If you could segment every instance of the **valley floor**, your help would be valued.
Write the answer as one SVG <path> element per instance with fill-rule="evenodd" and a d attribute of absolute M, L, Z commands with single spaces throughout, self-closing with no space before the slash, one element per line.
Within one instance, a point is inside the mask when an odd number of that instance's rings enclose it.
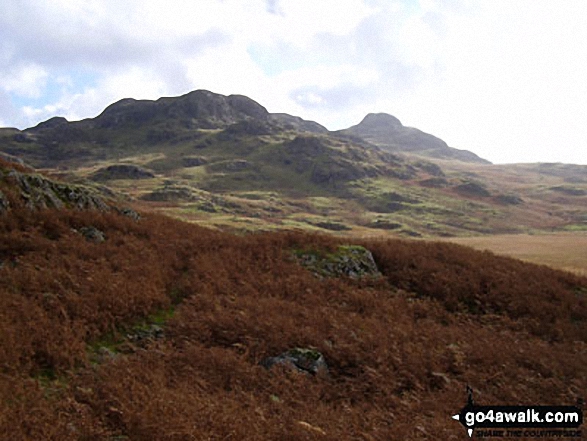
<path fill-rule="evenodd" d="M 527 234 L 513 235 L 498 235 L 454 238 L 446 239 L 451 242 L 472 247 L 481 250 L 488 250 L 498 254 L 505 255 L 534 263 L 547 265 L 551 267 L 575 273 L 583 276 L 587 275 L 587 232 L 577 232 L 575 233 L 560 233 L 531 235 Z"/>

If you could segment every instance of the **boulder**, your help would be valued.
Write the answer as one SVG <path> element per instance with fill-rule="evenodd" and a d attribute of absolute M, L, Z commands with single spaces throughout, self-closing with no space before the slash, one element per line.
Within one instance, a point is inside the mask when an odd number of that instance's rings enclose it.
<path fill-rule="evenodd" d="M 92 226 L 84 227 L 79 229 L 79 233 L 86 238 L 89 242 L 100 243 L 105 242 L 106 238 L 104 233 L 98 229 Z"/>
<path fill-rule="evenodd" d="M 328 367 L 324 357 L 319 351 L 309 348 L 295 348 L 273 357 L 269 357 L 261 361 L 261 365 L 268 369 L 269 369 L 276 365 L 284 366 L 292 370 L 303 373 L 315 375 L 328 373 Z"/>
<path fill-rule="evenodd" d="M 378 269 L 371 252 L 362 246 L 352 245 L 339 246 L 335 252 L 329 253 L 314 251 L 303 250 L 294 252 L 299 263 L 311 271 L 316 275 L 322 277 L 349 277 L 355 279 L 366 277 L 382 277 Z"/>
<path fill-rule="evenodd" d="M 165 336 L 164 330 L 161 326 L 154 324 L 149 325 L 133 329 L 133 330 L 126 335 L 127 341 L 136 346 L 141 348 L 145 348 L 151 343 L 157 340 L 163 339 Z"/>
<path fill-rule="evenodd" d="M 117 209 L 118 213 L 122 215 L 130 218 L 138 222 L 141 218 L 140 214 L 138 213 L 134 210 L 130 208 L 126 207 L 122 208 Z"/>

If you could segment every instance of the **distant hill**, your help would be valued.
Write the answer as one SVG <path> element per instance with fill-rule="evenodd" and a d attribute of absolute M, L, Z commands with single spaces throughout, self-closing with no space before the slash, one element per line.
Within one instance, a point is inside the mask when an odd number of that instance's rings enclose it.
<path fill-rule="evenodd" d="M 529 232 L 535 230 L 586 230 L 587 180 L 586 167 L 557 164 L 526 166 L 492 165 L 470 152 L 453 149 L 436 137 L 402 125 L 398 118 L 385 114 L 369 114 L 359 125 L 333 133 L 318 123 L 283 113 L 270 113 L 260 104 L 242 95 L 222 95 L 199 89 L 183 96 L 146 100 L 123 99 L 109 106 L 97 117 L 71 122 L 61 117 L 54 117 L 26 130 L 0 129 L 0 157 L 57 173 L 64 178 L 86 185 L 106 185 L 111 189 L 152 208 L 161 209 L 191 220 L 221 228 L 250 230 L 292 228 L 365 234 L 390 234 L 413 237 Z"/>
<path fill-rule="evenodd" d="M 386 113 L 370 113 L 358 124 L 347 129 L 337 132 L 343 134 L 348 134 L 360 137 L 384 149 L 394 153 L 404 153 L 415 154 L 431 158 L 457 160 L 465 162 L 490 164 L 490 162 L 469 151 L 456 149 L 448 146 L 443 140 L 414 128 L 403 126 L 399 119 Z"/>

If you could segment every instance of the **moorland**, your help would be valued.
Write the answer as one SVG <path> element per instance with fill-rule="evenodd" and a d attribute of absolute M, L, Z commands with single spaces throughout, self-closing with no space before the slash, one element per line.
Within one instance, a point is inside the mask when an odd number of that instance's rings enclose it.
<path fill-rule="evenodd" d="M 26 130 L 0 129 L 0 376 L 0 438 L 58 440 L 343 439 L 459 439 L 467 434 L 451 417 L 465 405 L 469 385 L 478 404 L 574 404 L 585 398 L 587 383 L 587 279 L 582 255 L 587 197 L 586 166 L 562 164 L 493 165 L 470 152 L 454 149 L 431 135 L 404 126 L 389 115 L 373 114 L 355 127 L 333 133 L 316 123 L 284 114 L 271 114 L 249 98 L 197 91 L 185 96 L 151 101 L 122 100 L 95 118 L 72 123 L 57 117 Z M 289 361 L 269 367 L 267 361 L 293 351 L 325 361 L 319 372 Z"/>

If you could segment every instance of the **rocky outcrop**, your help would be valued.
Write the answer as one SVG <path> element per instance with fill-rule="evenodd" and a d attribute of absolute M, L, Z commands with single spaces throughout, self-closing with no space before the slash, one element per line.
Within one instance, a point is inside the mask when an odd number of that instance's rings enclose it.
<path fill-rule="evenodd" d="M 122 208 L 116 208 L 116 211 L 120 214 L 124 216 L 132 219 L 138 222 L 141 218 L 140 214 L 134 210 L 128 207 L 124 207 Z"/>
<path fill-rule="evenodd" d="M 197 127 L 208 129 L 221 127 L 248 119 L 267 119 L 269 114 L 265 108 L 250 98 L 240 95 L 225 96 L 204 90 L 197 90 L 179 97 L 161 98 L 156 101 L 144 100 L 137 100 L 128 98 L 117 102 L 106 108 L 102 114 L 97 117 L 95 121 L 96 127 L 112 129 L 125 125 L 141 126 L 149 123 L 159 117 L 189 121 Z"/>
<path fill-rule="evenodd" d="M 87 240 L 90 242 L 99 243 L 103 243 L 106 239 L 105 234 L 100 230 L 93 226 L 86 226 L 88 227 L 83 227 L 79 229 L 79 233 Z"/>
<path fill-rule="evenodd" d="M 382 148 L 394 153 L 408 153 L 441 159 L 453 159 L 466 162 L 489 164 L 489 162 L 469 151 L 457 149 L 448 146 L 443 140 L 414 128 L 403 126 L 400 120 L 391 115 L 384 113 L 370 113 L 358 124 L 337 133 L 357 136 Z"/>
<path fill-rule="evenodd" d="M 208 163 L 207 159 L 201 156 L 188 156 L 183 158 L 182 159 L 182 165 L 185 167 L 195 167 L 204 165 Z"/>
<path fill-rule="evenodd" d="M 101 196 L 88 187 L 56 182 L 37 174 L 22 173 L 15 170 L 10 170 L 5 177 L 6 181 L 14 185 L 18 190 L 22 199 L 27 207 L 33 209 L 56 208 L 73 208 L 83 210 L 95 210 L 108 211 L 110 207 Z"/>
<path fill-rule="evenodd" d="M 102 181 L 120 179 L 129 179 L 133 180 L 154 178 L 155 176 L 152 172 L 136 165 L 126 164 L 116 164 L 98 170 L 92 175 L 92 179 L 96 181 Z"/>
<path fill-rule="evenodd" d="M 297 372 L 315 375 L 328 373 L 328 366 L 324 357 L 319 351 L 309 348 L 295 348 L 273 357 L 269 357 L 261 361 L 261 365 L 266 368 L 269 369 L 275 366 L 283 366 Z"/>
<path fill-rule="evenodd" d="M 311 271 L 316 275 L 320 277 L 347 277 L 356 279 L 366 277 L 380 277 L 381 275 L 374 260 L 372 253 L 364 247 L 355 245 L 338 246 L 335 252 L 327 253 L 319 251 L 300 250 L 294 252 L 297 260 L 300 264 Z"/>

